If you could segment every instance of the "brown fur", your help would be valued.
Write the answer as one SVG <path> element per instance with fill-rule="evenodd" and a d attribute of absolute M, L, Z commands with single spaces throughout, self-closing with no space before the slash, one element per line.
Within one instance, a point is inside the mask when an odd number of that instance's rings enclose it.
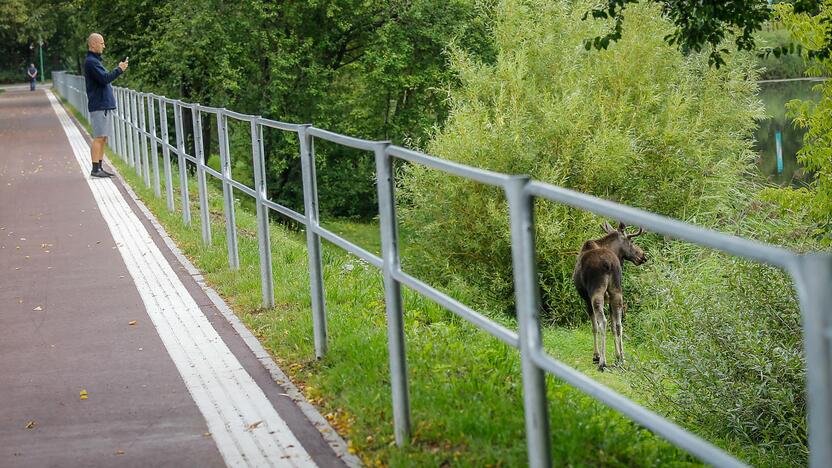
<path fill-rule="evenodd" d="M 593 327 L 594 347 L 593 362 L 598 362 L 600 371 L 606 367 L 606 329 L 607 321 L 604 313 L 605 301 L 610 304 L 617 363 L 624 363 L 622 319 L 626 308 L 623 300 L 622 287 L 622 264 L 625 259 L 638 266 L 646 260 L 645 253 L 630 240 L 644 232 L 640 229 L 636 234 L 625 234 L 625 224 L 621 223 L 616 231 L 606 221 L 602 226 L 607 233 L 603 238 L 585 241 L 578 256 L 573 276 L 573 281 L 579 294 L 586 304 L 586 310 Z M 601 351 L 598 346 L 599 333 L 600 333 Z"/>

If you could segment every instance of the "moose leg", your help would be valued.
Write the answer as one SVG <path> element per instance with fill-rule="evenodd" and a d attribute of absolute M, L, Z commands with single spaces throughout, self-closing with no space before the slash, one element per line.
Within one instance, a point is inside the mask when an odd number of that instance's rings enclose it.
<path fill-rule="evenodd" d="M 593 307 L 590 301 L 586 302 L 587 311 L 590 321 L 592 325 L 593 339 L 594 350 L 593 357 L 593 363 L 598 363 L 600 358 L 599 356 L 598 339 L 598 331 L 597 324 L 594 317 Z"/>
<path fill-rule="evenodd" d="M 607 367 L 606 360 L 606 329 L 607 321 L 604 312 L 604 304 L 603 295 L 594 296 L 592 300 L 593 314 L 593 319 L 597 328 L 597 334 L 600 334 L 600 340 L 601 344 L 600 348 L 599 365 L 599 370 L 602 371 Z"/>
<path fill-rule="evenodd" d="M 616 354 L 616 365 L 622 365 L 625 363 L 623 349 L 623 332 L 622 319 L 624 311 L 623 297 L 620 291 L 616 291 L 611 294 L 611 308 Z"/>

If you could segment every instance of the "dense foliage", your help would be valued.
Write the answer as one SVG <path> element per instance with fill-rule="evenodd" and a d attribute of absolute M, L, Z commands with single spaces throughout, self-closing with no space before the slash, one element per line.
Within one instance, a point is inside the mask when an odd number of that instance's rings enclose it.
<path fill-rule="evenodd" d="M 436 1 L 345 0 L 336 2 L 304 1 L 272 2 L 260 0 L 225 2 L 214 0 L 142 3 L 123 0 L 107 1 L 85 0 L 86 29 L 101 31 L 108 42 L 107 54 L 112 60 L 129 54 L 131 69 L 120 83 L 195 102 L 294 123 L 313 123 L 318 127 L 369 139 L 385 139 L 419 145 L 430 128 L 441 123 L 447 114 L 446 89 L 453 79 L 445 50 L 451 42 L 486 60 L 492 55 L 488 29 L 488 3 L 474 0 Z M 374 164 L 371 154 L 356 152 L 321 143 L 317 145 L 319 184 L 322 210 L 333 215 L 369 218 L 377 213 L 373 180 Z M 273 199 L 296 208 L 303 207 L 296 136 L 267 131 L 268 185 Z M 232 129 L 232 150 L 236 173 L 251 177 L 251 158 L 247 147 L 248 129 Z M 216 152 L 216 136 L 210 137 L 211 119 L 204 119 L 207 153 Z"/>
<path fill-rule="evenodd" d="M 770 19 L 772 4 L 782 3 L 800 14 L 815 14 L 828 0 L 736 0 L 714 1 L 658 0 L 654 2 L 662 7 L 662 12 L 676 27 L 664 37 L 668 44 L 676 44 L 683 53 L 709 50 L 709 63 L 717 67 L 725 64 L 724 55 L 730 52 L 723 42 L 732 37 L 737 49 L 749 51 L 756 48 L 755 32 L 763 28 Z M 608 18 L 614 21 L 613 29 L 584 42 L 587 48 L 604 49 L 621 38 L 624 13 L 630 4 L 638 4 L 640 0 L 607 0 L 594 5 L 583 17 Z M 811 58 L 829 59 L 832 54 L 832 31 L 827 30 L 818 45 L 807 52 Z M 792 44 L 770 47 L 765 53 L 777 56 L 796 53 Z"/>
<path fill-rule="evenodd" d="M 582 38 L 610 27 L 605 22 L 578 22 L 586 3 L 547 1 L 532 5 L 506 1 L 496 31 L 499 52 L 496 65 L 479 62 L 460 51 L 454 62 L 464 85 L 453 95 L 451 117 L 429 146 L 431 154 L 499 172 L 530 174 L 533 178 L 680 218 L 711 225 L 735 210 L 730 192 L 740 184 L 754 157 L 750 138 L 763 109 L 755 94 L 753 58 L 738 53 L 725 68 L 712 69 L 702 54 L 685 57 L 662 40 L 671 27 L 651 6 L 633 7 L 627 19 L 625 33 L 619 43 L 602 52 L 587 52 L 581 45 Z M 496 303 L 505 310 L 513 303 L 506 210 L 502 193 L 418 167 L 409 167 L 403 189 L 407 202 L 404 219 L 423 255 L 411 260 L 415 267 L 437 278 L 467 277 L 483 291 L 481 304 Z M 554 203 L 539 203 L 537 210 L 540 259 L 539 264 L 545 309 L 556 322 L 569 322 L 584 315 L 570 286 L 576 252 L 584 240 L 599 237 L 598 218 Z M 448 235 L 458 229 L 463 235 Z"/>
<path fill-rule="evenodd" d="M 33 63 L 40 69 L 39 45 L 43 43 L 43 59 L 45 71 L 40 70 L 43 77 L 48 79 L 50 70 L 63 69 L 68 65 L 64 61 L 67 49 L 74 48 L 74 30 L 78 23 L 77 11 L 77 2 L 72 0 L 3 0 L 0 4 L 0 82 L 23 82 L 25 78 L 25 70 L 29 63 Z"/>

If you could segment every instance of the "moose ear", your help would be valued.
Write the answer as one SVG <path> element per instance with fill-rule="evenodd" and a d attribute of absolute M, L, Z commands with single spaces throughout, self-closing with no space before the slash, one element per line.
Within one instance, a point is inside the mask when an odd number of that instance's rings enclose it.
<path fill-rule="evenodd" d="M 601 224 L 601 228 L 608 234 L 614 231 L 614 230 L 610 224 L 606 221 L 605 221 Z"/>
<path fill-rule="evenodd" d="M 618 231 L 622 233 L 624 233 L 626 226 L 623 222 L 619 222 Z"/>

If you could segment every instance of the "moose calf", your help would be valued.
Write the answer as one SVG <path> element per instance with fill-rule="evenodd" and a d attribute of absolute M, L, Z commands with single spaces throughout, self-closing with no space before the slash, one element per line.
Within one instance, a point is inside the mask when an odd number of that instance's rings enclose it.
<path fill-rule="evenodd" d="M 608 222 L 604 222 L 601 226 L 607 234 L 602 238 L 595 240 L 589 240 L 584 243 L 578 256 L 573 276 L 573 280 L 578 292 L 586 304 L 586 310 L 592 323 L 594 343 L 593 362 L 598 363 L 602 372 L 606 367 L 606 327 L 607 321 L 604 313 L 605 299 L 610 303 L 616 355 L 616 364 L 623 364 L 624 360 L 622 336 L 622 319 L 624 308 L 622 289 L 622 261 L 627 260 L 638 266 L 646 261 L 645 253 L 631 241 L 645 231 L 640 228 L 637 233 L 629 234 L 625 233 L 625 225 L 620 222 L 617 230 L 613 229 Z M 599 355 L 598 336 L 600 330 L 601 350 Z"/>

